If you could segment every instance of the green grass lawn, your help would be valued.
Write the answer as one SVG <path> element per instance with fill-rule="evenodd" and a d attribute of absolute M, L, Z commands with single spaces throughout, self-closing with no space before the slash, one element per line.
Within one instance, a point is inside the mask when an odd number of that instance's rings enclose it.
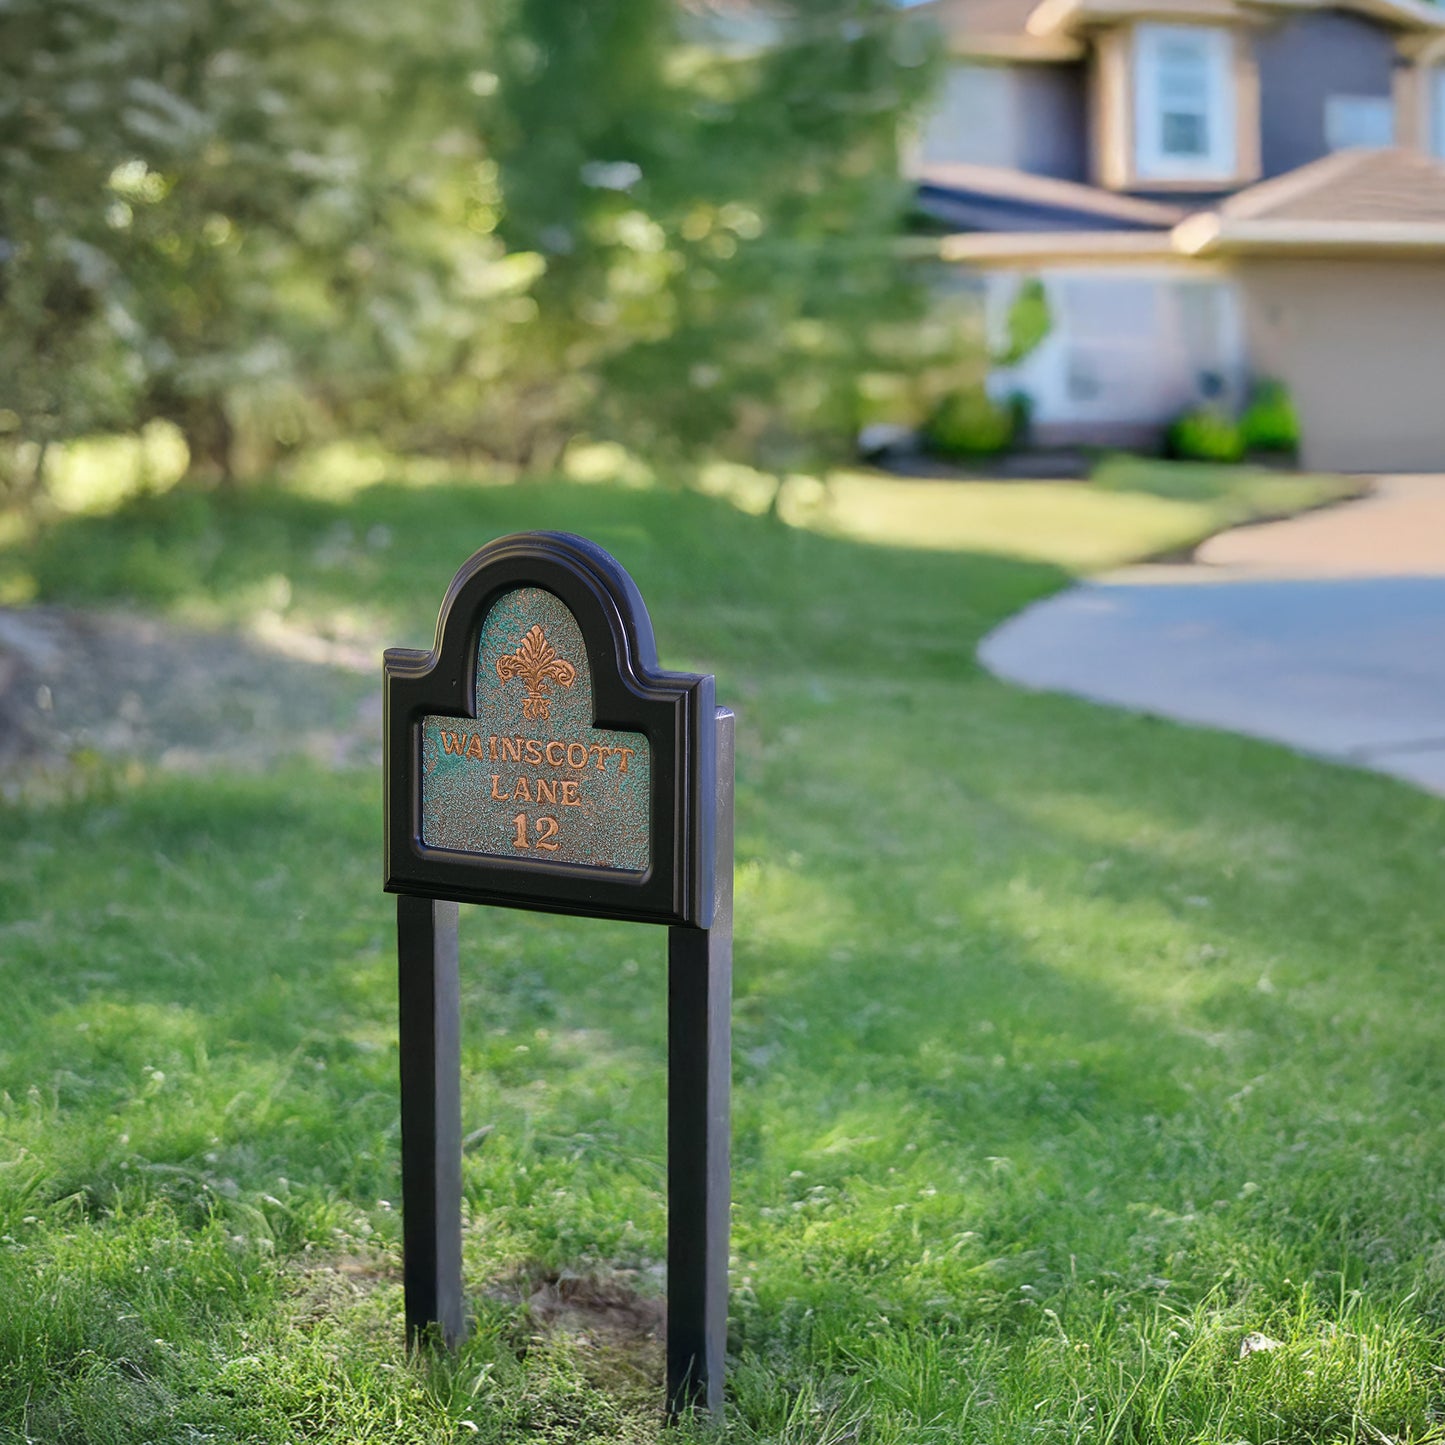
<path fill-rule="evenodd" d="M 1227 527 L 1285 515 L 1352 495 L 1360 490 L 1357 480 L 1338 476 L 1280 473 L 1206 464 L 1167 464 L 1119 456 L 1103 462 L 1086 486 L 1075 482 L 913 481 L 855 472 L 835 474 L 805 513 L 810 524 L 831 535 L 917 548 L 980 552 L 1052 563 L 1077 571 L 1095 570 L 1192 547 L 1203 537 Z"/>
<path fill-rule="evenodd" d="M 345 499 L 260 491 L 229 503 L 176 493 L 15 538 L 0 555 L 11 589 L 94 606 L 118 598 L 217 625 L 283 624 L 425 646 L 450 573 L 484 540 L 529 526 L 583 531 L 619 556 L 648 598 L 666 664 L 711 671 L 739 717 L 734 1194 L 729 1440 L 828 1445 L 971 1441 L 1311 1445 L 1445 1440 L 1445 1134 L 1440 1103 L 1445 806 L 1386 779 L 1311 762 L 1265 745 L 1010 689 L 980 672 L 972 650 L 991 624 L 1068 581 L 1065 567 L 1015 556 L 868 544 L 748 516 L 713 498 L 601 487 L 377 486 Z M 647 1442 L 660 1436 L 658 1354 L 641 1338 L 664 1250 L 664 934 L 642 926 L 464 909 L 464 1129 L 482 1132 L 466 1155 L 466 1275 L 477 1327 L 455 1362 L 411 1364 L 401 1352 L 393 905 L 380 891 L 379 777 L 298 760 L 278 770 L 187 776 L 135 765 L 93 768 L 85 787 L 32 787 L 0 813 L 0 1440 L 63 1445 L 158 1442 Z M 591 1329 L 549 1330 L 523 1300 L 558 1279 Z M 1151 551 L 1155 533 L 1101 509 L 1117 557 Z M 1279 1344 L 1240 1358 L 1253 1331 Z"/>

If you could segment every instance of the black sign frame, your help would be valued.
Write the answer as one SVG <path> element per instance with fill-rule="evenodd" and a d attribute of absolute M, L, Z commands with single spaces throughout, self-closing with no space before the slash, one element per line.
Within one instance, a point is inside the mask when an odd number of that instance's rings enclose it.
<path fill-rule="evenodd" d="M 722 1408 L 728 1291 L 734 723 L 732 712 L 715 706 L 713 677 L 660 671 L 650 619 L 636 585 L 617 562 L 587 538 L 538 531 L 501 538 L 478 551 L 457 573 L 442 603 L 433 650 L 390 649 L 384 657 L 384 888 L 397 895 L 404 1292 L 408 1344 L 455 1347 L 466 1334 L 466 1310 L 462 1279 L 459 902 L 662 923 L 668 927 L 667 1309 L 665 1405 L 671 1418 L 697 1406 L 716 1414 Z M 479 634 L 495 601 L 523 586 L 543 588 L 566 604 L 581 629 L 593 681 L 594 726 L 643 733 L 651 750 L 649 868 L 642 872 L 429 848 L 421 837 L 422 718 L 475 718 Z"/>
<path fill-rule="evenodd" d="M 708 926 L 713 902 L 716 766 L 714 678 L 660 670 L 650 617 L 635 584 L 615 560 L 589 540 L 569 534 L 540 532 L 504 537 L 477 552 L 457 573 L 442 604 L 433 650 L 390 649 L 385 653 L 383 735 L 387 891 L 476 903 L 679 925 Z M 579 622 L 591 666 L 596 726 L 645 734 L 652 752 L 651 864 L 644 874 L 594 866 L 470 854 L 426 845 L 421 832 L 421 719 L 426 716 L 476 717 L 476 648 L 482 623 L 498 596 L 521 586 L 537 586 L 558 596 Z"/>

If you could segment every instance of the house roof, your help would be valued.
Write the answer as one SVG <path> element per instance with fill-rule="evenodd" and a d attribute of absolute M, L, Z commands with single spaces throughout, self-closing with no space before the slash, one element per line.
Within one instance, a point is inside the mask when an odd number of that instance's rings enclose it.
<path fill-rule="evenodd" d="M 1445 165 L 1418 152 L 1400 149 L 1356 149 L 1337 152 L 1234 194 L 1216 209 L 1228 219 L 1291 221 L 1416 221 L 1445 222 Z"/>
<path fill-rule="evenodd" d="M 1214 209 L 1190 217 L 1174 229 L 1175 245 L 1189 254 L 1204 255 L 1228 252 L 1350 253 L 1445 254 L 1445 164 L 1413 151 L 1393 149 L 1342 151 L 1237 193 Z"/>
<path fill-rule="evenodd" d="M 1182 208 L 1113 195 L 1094 188 L 978 166 L 925 166 L 921 202 L 927 210 L 930 182 L 938 195 L 956 197 L 962 223 L 977 229 L 943 238 L 939 250 L 944 259 L 987 265 L 1070 260 L 1202 258 L 1243 254 L 1445 256 L 1445 164 L 1414 152 L 1394 149 L 1342 151 L 1240 192 L 1209 209 L 1186 214 Z M 933 212 L 949 220 L 946 207 Z"/>
<path fill-rule="evenodd" d="M 1180 261 L 1191 259 L 1180 255 L 1174 245 L 1170 231 L 1066 231 L 1019 233 L 965 233 L 942 237 L 936 254 L 943 260 L 984 267 L 997 266 L 1109 262 Z"/>
<path fill-rule="evenodd" d="M 1038 7 L 1040 0 L 924 0 L 912 13 L 935 21 L 949 51 L 955 55 L 999 59 L 1050 61 L 1074 61 L 1082 58 L 1086 50 L 1083 41 L 1068 35 L 1037 36 L 1028 29 L 1029 18 Z"/>
<path fill-rule="evenodd" d="M 1031 230 L 1090 229 L 1163 229 L 1185 218 L 1185 210 L 1177 206 L 1120 195 L 1091 185 L 1025 173 L 1011 168 L 965 163 L 926 163 L 917 168 L 913 177 L 920 183 L 922 208 L 946 220 L 949 207 L 969 206 L 986 213 L 1009 210 L 1034 222 L 1018 228 Z"/>
<path fill-rule="evenodd" d="M 1039 39 L 1076 35 L 1092 26 L 1111 24 L 1131 18 L 1210 20 L 1219 23 L 1256 23 L 1275 10 L 1298 11 L 1341 9 L 1354 11 L 1405 31 L 1445 32 L 1445 9 L 1427 0 L 1242 0 L 1240 0 L 1042 0 L 1031 13 L 1025 28 Z"/>
<path fill-rule="evenodd" d="M 1445 31 L 1445 10 L 1431 0 L 1332 0 L 1285 0 L 1247 0 L 1263 10 L 1301 10 L 1346 9 L 1375 18 L 1404 30 L 1427 31 Z"/>
<path fill-rule="evenodd" d="M 1047 61 L 1077 60 L 1084 52 L 1084 34 L 1092 27 L 1141 18 L 1206 20 L 1218 23 L 1257 23 L 1274 11 L 1345 9 L 1364 14 L 1405 32 L 1445 33 L 1445 7 L 1426 0 L 925 0 L 915 12 L 935 19 L 950 51 L 960 56 Z"/>

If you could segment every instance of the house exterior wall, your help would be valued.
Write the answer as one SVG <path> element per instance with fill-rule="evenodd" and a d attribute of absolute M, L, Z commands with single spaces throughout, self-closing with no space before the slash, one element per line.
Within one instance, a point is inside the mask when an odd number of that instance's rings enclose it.
<path fill-rule="evenodd" d="M 1246 372 L 1244 337 L 1234 283 L 1195 264 L 1097 265 L 1063 263 L 1033 271 L 1001 271 L 988 273 L 987 316 L 994 350 L 1002 343 L 1006 315 L 1020 284 L 1029 276 L 1041 278 L 1049 302 L 1050 330 L 1038 347 L 1016 367 L 997 369 L 990 378 L 989 391 L 1001 398 L 1017 390 L 1031 399 L 1034 439 L 1042 444 L 1146 445 L 1157 442 L 1164 427 L 1181 413 L 1208 401 L 1236 407 L 1242 399 Z"/>
<path fill-rule="evenodd" d="M 1088 178 L 1083 64 L 1030 64 L 996 65 L 954 65 L 946 75 L 939 103 L 922 136 L 918 154 L 924 163 L 968 163 L 1012 168 L 1043 176 L 1078 181 Z"/>
<path fill-rule="evenodd" d="M 1445 373 L 1445 261 L 1275 259 L 1241 258 L 1236 267 L 1259 374 L 1278 376 L 1290 389 L 1300 416 L 1303 464 L 1311 468 L 1354 471 L 1445 471 L 1445 414 L 1440 401 L 1440 376 Z"/>
<path fill-rule="evenodd" d="M 1080 182 L 1088 179 L 1088 151 L 1085 67 L 1081 64 L 1024 65 L 1017 68 L 1020 84 L 1016 95 L 1019 112 L 1018 143 L 1020 168 L 1035 174 Z"/>
<path fill-rule="evenodd" d="M 1264 176 L 1278 175 L 1328 154 L 1325 126 L 1326 100 L 1331 96 L 1392 98 L 1397 52 L 1391 31 L 1371 20 L 1342 11 L 1302 12 L 1256 35 L 1255 52 L 1259 73 L 1261 153 Z"/>

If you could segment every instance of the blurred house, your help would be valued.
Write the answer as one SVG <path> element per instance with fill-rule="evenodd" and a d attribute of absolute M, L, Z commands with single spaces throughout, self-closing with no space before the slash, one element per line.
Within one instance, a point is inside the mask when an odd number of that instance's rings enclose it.
<path fill-rule="evenodd" d="M 1282 378 L 1295 394 L 1307 466 L 1364 470 L 1445 470 L 1445 8 L 1415 0 L 931 0 L 917 9 L 941 26 L 951 60 L 941 101 L 912 158 L 922 209 L 946 230 L 944 256 L 981 279 L 992 324 L 999 329 L 1022 279 L 1042 279 L 1053 323 L 1048 337 L 1022 364 L 994 376 L 996 389 L 1028 394 L 1040 442 L 1128 444 L 1153 440 L 1172 417 L 1202 403 L 1238 406 L 1253 375 Z"/>

